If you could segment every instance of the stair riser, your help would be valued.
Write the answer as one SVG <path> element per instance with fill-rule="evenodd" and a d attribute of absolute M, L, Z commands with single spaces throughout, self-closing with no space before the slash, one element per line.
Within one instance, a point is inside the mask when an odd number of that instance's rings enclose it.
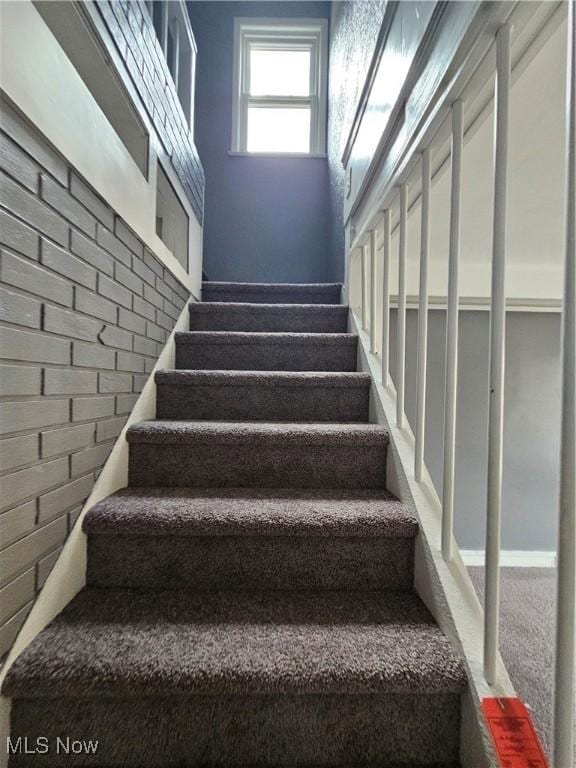
<path fill-rule="evenodd" d="M 340 287 L 314 291 L 293 289 L 286 290 L 278 286 L 268 286 L 264 289 L 238 289 L 233 286 L 227 289 L 215 290 L 209 287 L 203 286 L 202 291 L 202 302 L 258 303 L 303 304 L 341 304 L 341 291 Z"/>
<path fill-rule="evenodd" d="M 270 344 L 258 343 L 237 344 L 181 343 L 176 339 L 176 369 L 214 370 L 251 370 L 274 371 L 339 371 L 348 372 L 357 370 L 357 352 L 355 344 L 338 345 L 333 343 L 311 345 L 307 342 L 283 344 L 279 343 Z"/>
<path fill-rule="evenodd" d="M 222 487 L 303 488 L 362 488 L 366 489 L 385 488 L 385 469 L 386 449 L 380 446 L 343 446 L 269 445 L 236 445 L 208 444 L 202 445 L 133 443 L 130 447 L 129 472 L 129 485 L 140 487 Z"/>
<path fill-rule="evenodd" d="M 261 589 L 264 584 L 267 589 L 334 589 L 407 591 L 413 587 L 414 539 L 298 537 L 199 537 L 107 536 L 89 535 L 88 540 L 88 560 L 87 583 L 91 586 L 148 589 L 242 589 L 246 590 Z"/>
<path fill-rule="evenodd" d="M 204 386 L 181 384 L 157 383 L 157 418 L 181 420 L 231 420 L 299 422 L 368 422 L 369 388 L 319 387 L 278 387 L 251 385 L 229 386 Z"/>
<path fill-rule="evenodd" d="M 34 767 L 73 768 L 80 766 L 101 766 L 131 768 L 162 768 L 211 765 L 382 766 L 389 768 L 456 768 L 459 764 L 460 699 L 458 695 L 409 696 L 388 694 L 356 696 L 242 696 L 115 700 L 16 700 L 12 708 L 13 738 L 28 736 L 30 743 L 39 736 L 46 736 L 51 746 L 64 734 L 73 738 L 99 741 L 97 756 L 55 754 L 55 750 L 33 756 Z M 31 755 L 17 754 L 10 761 L 11 768 L 30 768 Z"/>
<path fill-rule="evenodd" d="M 258 309 L 254 307 L 227 305 L 219 306 L 217 310 L 198 303 L 190 305 L 190 331 L 223 331 L 270 332 L 346 333 L 347 329 L 347 307 L 340 307 L 318 310 L 291 309 L 284 307 Z"/>

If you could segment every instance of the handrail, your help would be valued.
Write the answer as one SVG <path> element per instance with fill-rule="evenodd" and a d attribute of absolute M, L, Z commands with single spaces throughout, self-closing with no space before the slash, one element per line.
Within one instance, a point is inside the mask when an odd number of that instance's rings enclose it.
<path fill-rule="evenodd" d="M 413 460 L 414 481 L 421 485 L 427 475 L 424 459 L 428 312 L 436 300 L 428 293 L 428 271 L 430 252 L 430 205 L 433 143 L 442 124 L 424 142 L 412 146 L 412 155 L 404 160 L 404 173 L 390 178 L 373 210 L 368 215 L 369 227 L 352 240 L 349 256 L 360 250 L 362 263 L 362 316 L 373 356 L 381 352 L 381 384 L 394 399 L 397 429 L 404 429 L 407 285 L 408 183 L 414 185 L 413 174 L 419 162 L 421 190 L 419 277 L 419 296 L 409 298 L 418 307 L 417 371 L 416 376 L 416 424 Z M 561 435 L 554 720 L 554 768 L 570 768 L 574 759 L 574 724 L 576 617 L 576 170 L 576 19 L 575 0 L 569 0 L 568 43 L 566 181 L 567 185 L 565 279 L 562 307 L 562 424 Z M 499 656 L 499 574 L 504 418 L 504 388 L 506 312 L 515 302 L 506 299 L 505 283 L 507 230 L 507 196 L 510 94 L 512 78 L 512 25 L 508 20 L 499 26 L 494 37 L 496 53 L 496 83 L 494 103 L 494 187 L 492 240 L 492 271 L 490 301 L 490 353 L 487 506 L 483 664 L 482 672 L 486 687 L 497 693 L 502 673 Z M 456 554 L 453 531 L 459 293 L 458 275 L 465 105 L 460 95 L 451 103 L 451 176 L 447 314 L 443 497 L 441 513 L 441 549 L 444 562 L 450 566 Z M 377 230 L 382 229 L 382 341 L 380 350 L 376 350 L 376 274 Z M 393 205 L 398 214 L 398 295 L 391 297 L 390 272 Z M 397 306 L 395 388 L 390 386 L 389 362 L 390 309 Z M 370 260 L 369 270 L 365 264 L 366 253 Z"/>
<path fill-rule="evenodd" d="M 493 44 L 485 41 L 485 37 L 494 38 L 491 31 L 505 22 L 496 20 L 503 16 L 510 18 L 514 5 L 523 6 L 523 13 L 530 16 L 532 9 L 541 4 L 543 12 L 535 17 L 541 25 L 540 32 L 554 26 L 555 20 L 562 17 L 567 0 L 544 0 L 539 3 L 504 3 L 491 5 L 495 20 L 485 21 L 474 29 L 478 45 L 470 45 L 471 53 L 463 56 L 462 64 L 458 64 L 453 75 L 442 82 L 434 99 L 424 118 L 419 122 L 417 128 L 405 150 L 387 175 L 387 183 L 379 192 L 379 205 L 370 206 L 369 212 L 362 216 L 362 224 L 358 224 L 356 218 L 350 219 L 351 237 L 350 250 L 356 249 L 365 241 L 371 228 L 377 227 L 383 210 L 390 207 L 397 194 L 397 186 L 401 178 L 407 178 L 414 167 L 417 154 L 425 146 L 430 145 L 435 136 L 443 131 L 449 115 L 449 107 L 444 103 L 446 96 L 456 91 L 462 92 L 472 87 L 485 94 L 479 103 L 474 105 L 474 109 L 466 111 L 465 139 L 474 131 L 493 101 L 488 84 L 491 69 L 490 55 Z M 539 36 L 534 31 L 534 24 L 523 20 L 519 32 L 518 48 L 515 52 L 512 69 L 513 80 L 523 72 L 528 52 L 538 43 Z M 448 146 L 445 153 L 439 153 L 436 158 L 436 165 L 432 169 L 432 179 L 450 158 Z M 396 228 L 397 223 L 392 229 L 392 234 Z"/>
<path fill-rule="evenodd" d="M 554 720 L 554 766 L 570 766 L 574 758 L 574 709 L 576 662 L 575 657 L 576 635 L 576 487 L 576 253 L 576 12 L 575 1 L 569 2 L 566 113 L 566 240 L 562 342 L 562 386 L 559 519 L 557 561 L 557 591 Z"/>

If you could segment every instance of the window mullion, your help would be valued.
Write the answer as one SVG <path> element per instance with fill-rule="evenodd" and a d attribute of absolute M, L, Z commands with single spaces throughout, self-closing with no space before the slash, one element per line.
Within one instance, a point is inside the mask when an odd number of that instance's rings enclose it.
<path fill-rule="evenodd" d="M 271 96 L 261 96 L 247 95 L 248 106 L 261 107 L 281 107 L 304 108 L 312 108 L 312 97 Z"/>

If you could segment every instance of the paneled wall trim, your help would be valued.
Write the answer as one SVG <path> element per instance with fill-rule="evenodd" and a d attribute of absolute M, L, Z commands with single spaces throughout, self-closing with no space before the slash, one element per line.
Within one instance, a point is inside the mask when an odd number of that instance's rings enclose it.
<path fill-rule="evenodd" d="M 126 69 L 165 150 L 188 196 L 198 220 L 202 224 L 204 193 L 204 174 L 192 136 L 192 129 L 188 124 L 150 16 L 143 2 L 139 0 L 123 1 L 96 0 L 95 4 L 121 57 Z M 109 42 L 103 37 L 103 43 Z"/>
<path fill-rule="evenodd" d="M 112 448 L 168 336 L 190 294 L 96 194 L 35 131 L 22 121 L 18 132 L 0 133 L 0 471 L 0 657 L 8 651 L 36 596 L 43 585 L 76 518 Z"/>

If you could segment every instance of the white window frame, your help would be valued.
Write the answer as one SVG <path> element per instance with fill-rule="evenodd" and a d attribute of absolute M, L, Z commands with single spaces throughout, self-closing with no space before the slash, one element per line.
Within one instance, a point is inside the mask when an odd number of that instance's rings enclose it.
<path fill-rule="evenodd" d="M 326 19 L 294 19 L 234 18 L 234 61 L 231 153 L 238 154 L 277 156 L 325 156 L 326 148 L 327 82 L 327 41 L 328 23 Z M 309 107 L 311 118 L 309 151 L 304 153 L 284 152 L 247 152 L 247 128 L 248 108 L 254 105 L 273 107 Z M 310 95 L 305 97 L 285 96 L 250 96 L 250 49 L 259 47 L 301 50 L 310 50 Z"/>
<path fill-rule="evenodd" d="M 161 16 L 159 30 L 154 26 L 154 0 L 146 0 L 145 4 L 177 92 L 178 98 L 191 132 L 193 128 L 195 75 L 197 48 L 195 40 L 185 4 L 182 0 L 163 0 L 159 5 Z M 174 43 L 173 61 L 168 61 L 168 35 L 170 31 Z"/>

